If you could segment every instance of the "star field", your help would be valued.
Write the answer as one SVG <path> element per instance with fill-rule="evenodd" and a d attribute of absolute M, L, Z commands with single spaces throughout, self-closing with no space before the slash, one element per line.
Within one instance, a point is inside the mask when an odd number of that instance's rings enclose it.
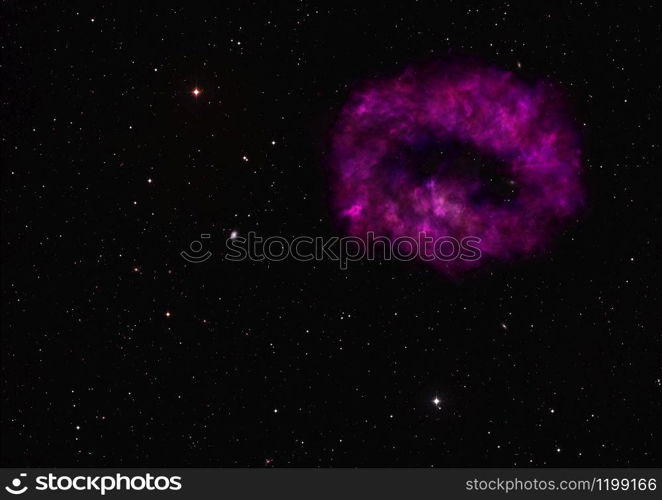
<path fill-rule="evenodd" d="M 660 286 L 660 52 L 660 11 L 654 3 L 399 2 L 375 6 L 303 2 L 280 5 L 266 2 L 167 5 L 16 3 L 5 7 L 5 29 L 1 35 L 4 81 L 0 143 L 2 159 L 2 465 L 7 466 L 241 466 L 270 467 L 651 466 L 660 465 L 662 401 Z M 527 260 L 497 264 L 455 281 L 417 262 L 361 261 L 342 271 L 334 261 L 230 262 L 223 259 L 223 241 L 254 231 L 263 236 L 339 235 L 330 205 L 328 161 L 330 129 L 356 83 L 396 74 L 405 64 L 446 58 L 472 58 L 505 68 L 525 81 L 552 80 L 567 94 L 582 144 L 586 207 L 548 249 Z M 192 264 L 179 256 L 195 239 L 214 254 L 206 263 Z"/>

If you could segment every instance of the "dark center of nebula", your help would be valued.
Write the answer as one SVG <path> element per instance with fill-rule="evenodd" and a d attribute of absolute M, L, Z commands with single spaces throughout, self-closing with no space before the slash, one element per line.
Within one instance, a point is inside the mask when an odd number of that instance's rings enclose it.
<path fill-rule="evenodd" d="M 508 160 L 487 152 L 478 150 L 472 143 L 447 138 L 441 139 L 428 134 L 410 143 L 401 143 L 383 161 L 382 167 L 392 172 L 404 171 L 410 176 L 422 183 L 432 177 L 436 178 L 438 182 L 443 183 L 445 179 L 454 179 L 469 187 L 470 201 L 478 205 L 485 204 L 503 205 L 511 203 L 516 197 L 518 189 L 514 179 L 511 174 Z M 392 188 L 397 191 L 399 181 Z"/>

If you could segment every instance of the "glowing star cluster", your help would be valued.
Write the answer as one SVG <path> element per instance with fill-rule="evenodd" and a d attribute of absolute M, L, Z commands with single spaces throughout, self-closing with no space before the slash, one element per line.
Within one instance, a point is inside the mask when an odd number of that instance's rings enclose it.
<path fill-rule="evenodd" d="M 393 237 L 426 235 L 434 238 L 475 236 L 480 238 L 481 260 L 473 262 L 458 260 L 448 262 L 432 261 L 433 265 L 452 275 L 490 260 L 503 260 L 526 256 L 544 247 L 555 233 L 577 213 L 584 203 L 584 192 L 581 180 L 581 156 L 577 131 L 565 113 L 561 96 L 549 83 L 530 85 L 517 79 L 512 73 L 496 68 L 472 65 L 436 64 L 407 69 L 397 77 L 368 83 L 354 92 L 341 112 L 333 131 L 329 164 L 333 176 L 332 203 L 348 233 L 363 237 L 369 231 Z M 490 158 L 501 167 L 498 171 L 471 173 L 471 162 L 457 150 L 470 152 L 474 157 Z M 510 197 L 490 195 L 490 177 L 505 178 L 512 189 Z"/>

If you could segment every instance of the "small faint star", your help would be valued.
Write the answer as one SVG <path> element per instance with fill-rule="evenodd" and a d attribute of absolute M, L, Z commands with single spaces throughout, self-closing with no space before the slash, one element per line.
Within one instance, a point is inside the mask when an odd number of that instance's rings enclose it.
<path fill-rule="evenodd" d="M 432 402 L 435 406 L 439 406 L 440 402 L 441 402 L 439 398 L 436 395 Z"/>
<path fill-rule="evenodd" d="M 170 311 L 166 311 L 165 313 L 165 317 L 170 318 L 172 315 Z"/>

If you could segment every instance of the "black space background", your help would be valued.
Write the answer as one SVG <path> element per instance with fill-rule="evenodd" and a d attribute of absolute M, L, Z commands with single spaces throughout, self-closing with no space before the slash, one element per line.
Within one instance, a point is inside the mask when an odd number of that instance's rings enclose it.
<path fill-rule="evenodd" d="M 480 3 L 462 2 L 352 4 L 187 2 L 174 10 L 154 2 L 4 2 L 2 40 L 2 466 L 660 466 L 662 403 L 660 271 L 660 11 L 647 2 Z M 329 128 L 354 83 L 401 70 L 405 64 L 450 56 L 478 58 L 532 80 L 548 78 L 565 90 L 583 134 L 589 210 L 559 238 L 553 250 L 532 260 L 488 269 L 457 283 L 426 267 L 413 264 L 362 262 L 342 272 L 334 262 L 231 263 L 221 260 L 223 242 L 231 230 L 286 236 L 339 234 L 328 209 L 324 157 Z M 212 233 L 210 263 L 190 266 L 178 254 L 203 232 Z"/>

